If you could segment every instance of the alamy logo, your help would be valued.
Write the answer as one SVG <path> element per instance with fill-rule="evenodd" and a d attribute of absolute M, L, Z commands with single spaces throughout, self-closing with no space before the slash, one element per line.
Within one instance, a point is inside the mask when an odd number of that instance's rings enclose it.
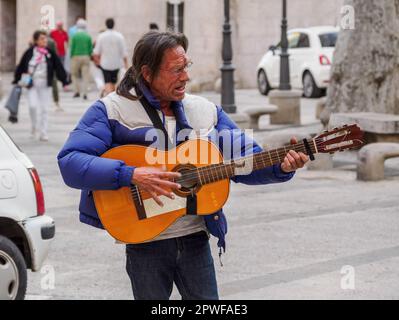
<path fill-rule="evenodd" d="M 45 265 L 40 269 L 41 274 L 45 274 L 44 275 L 41 279 L 40 284 L 42 290 L 54 290 L 55 288 L 55 271 L 53 266 L 51 265 Z"/>
<path fill-rule="evenodd" d="M 355 288 L 355 271 L 354 267 L 349 265 L 346 265 L 342 267 L 340 272 L 343 276 L 341 278 L 341 289 L 346 290 L 354 290 Z"/>
<path fill-rule="evenodd" d="M 351 30 L 355 29 L 355 11 L 353 7 L 354 6 L 346 5 L 342 7 L 340 12 L 341 14 L 340 25 L 341 29 L 346 30 Z"/>
<path fill-rule="evenodd" d="M 45 5 L 41 7 L 40 12 L 41 16 L 40 27 L 41 30 L 48 30 L 46 31 L 53 30 L 55 27 L 55 9 L 53 6 L 49 5 Z"/>

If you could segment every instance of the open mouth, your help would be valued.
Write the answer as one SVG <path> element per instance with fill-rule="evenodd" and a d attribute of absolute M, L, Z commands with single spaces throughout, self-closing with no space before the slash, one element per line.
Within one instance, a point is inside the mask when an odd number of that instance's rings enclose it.
<path fill-rule="evenodd" d="M 183 86 L 177 87 L 175 88 L 175 92 L 176 90 L 179 94 L 183 94 L 185 91 L 185 85 L 181 85 Z"/>

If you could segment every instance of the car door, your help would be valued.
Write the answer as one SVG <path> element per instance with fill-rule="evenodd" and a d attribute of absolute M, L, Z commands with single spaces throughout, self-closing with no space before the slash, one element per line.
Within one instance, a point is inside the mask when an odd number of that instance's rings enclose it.
<path fill-rule="evenodd" d="M 300 32 L 294 32 L 289 35 L 288 39 L 289 43 L 290 77 L 291 86 L 295 88 L 302 88 L 302 68 L 309 54 L 310 46 L 310 42 L 309 37 L 306 33 Z"/>
<path fill-rule="evenodd" d="M 295 48 L 292 49 L 293 54 L 291 63 L 292 67 L 291 79 L 292 87 L 297 88 L 302 88 L 302 74 L 305 67 L 312 58 L 312 52 L 309 34 L 301 32 L 299 35 L 299 38 Z"/>

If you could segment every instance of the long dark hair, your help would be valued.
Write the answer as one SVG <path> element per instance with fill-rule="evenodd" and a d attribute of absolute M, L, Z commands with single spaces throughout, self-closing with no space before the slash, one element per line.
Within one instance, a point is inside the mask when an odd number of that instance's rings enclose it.
<path fill-rule="evenodd" d="M 188 45 L 188 40 L 185 35 L 180 33 L 166 32 L 150 31 L 143 35 L 137 43 L 135 47 L 132 59 L 132 65 L 126 72 L 116 90 L 117 94 L 132 100 L 136 100 L 139 98 L 131 94 L 130 90 L 136 87 L 139 82 L 145 83 L 145 80 L 142 75 L 141 71 L 142 67 L 146 65 L 149 69 L 152 77 L 156 76 L 159 72 L 163 57 L 166 50 L 180 46 L 182 46 L 186 52 L 187 51 Z"/>
<path fill-rule="evenodd" d="M 34 32 L 32 38 L 33 39 L 33 43 L 36 44 L 36 43 L 39 39 L 41 35 L 43 35 L 47 36 L 47 35 L 46 31 L 40 30 L 38 30 Z"/>

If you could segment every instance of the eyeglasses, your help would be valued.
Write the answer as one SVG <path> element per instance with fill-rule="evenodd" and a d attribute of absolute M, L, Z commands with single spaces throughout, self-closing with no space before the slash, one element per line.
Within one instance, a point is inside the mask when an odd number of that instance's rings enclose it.
<path fill-rule="evenodd" d="M 182 67 L 178 68 L 175 68 L 170 70 L 162 69 L 169 72 L 177 76 L 183 74 L 183 73 L 188 71 L 188 69 L 194 64 L 192 63 L 194 62 L 190 61 Z"/>

